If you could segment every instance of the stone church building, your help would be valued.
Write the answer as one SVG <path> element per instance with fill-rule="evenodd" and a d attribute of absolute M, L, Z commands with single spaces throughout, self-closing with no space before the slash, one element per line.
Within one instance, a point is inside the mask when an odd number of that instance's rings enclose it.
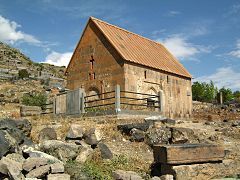
<path fill-rule="evenodd" d="M 73 90 L 79 88 L 85 89 L 87 95 L 96 94 L 100 94 L 106 92 L 113 91 L 116 85 L 119 84 L 122 90 L 140 93 L 156 94 L 160 94 L 161 107 L 160 109 L 161 113 L 168 117 L 179 116 L 190 116 L 192 109 L 191 75 L 175 57 L 161 44 L 131 32 L 98 19 L 90 17 L 73 54 L 69 64 L 66 70 L 67 80 L 67 88 Z"/>

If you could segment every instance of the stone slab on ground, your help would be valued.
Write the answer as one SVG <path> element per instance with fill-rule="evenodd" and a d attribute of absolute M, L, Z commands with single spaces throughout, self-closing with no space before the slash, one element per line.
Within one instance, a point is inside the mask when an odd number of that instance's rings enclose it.
<path fill-rule="evenodd" d="M 48 163 L 48 159 L 41 157 L 30 157 L 26 160 L 25 160 L 22 166 L 24 170 L 28 172 L 35 168 L 36 167 L 42 166 L 47 164 Z"/>
<path fill-rule="evenodd" d="M 173 175 L 167 174 L 165 175 L 160 176 L 160 180 L 174 180 Z"/>
<path fill-rule="evenodd" d="M 64 173 L 64 165 L 61 163 L 55 163 L 50 165 L 51 167 L 51 173 Z"/>
<path fill-rule="evenodd" d="M 41 178 L 45 176 L 50 170 L 50 165 L 44 165 L 46 166 L 37 167 L 39 168 L 34 169 L 27 174 L 26 177 L 29 178 Z"/>
<path fill-rule="evenodd" d="M 178 144 L 174 145 L 164 145 L 166 146 L 159 145 L 155 145 L 153 148 L 154 158 L 155 162 L 157 162 L 163 164 L 190 164 L 204 162 L 211 162 L 222 161 L 225 155 L 224 149 L 223 147 L 211 144 Z"/>
<path fill-rule="evenodd" d="M 33 150 L 29 150 L 27 151 L 23 151 L 26 153 L 31 157 L 42 157 L 47 159 L 51 162 L 54 163 L 59 162 L 57 163 L 62 163 L 62 161 L 61 161 L 57 158 L 55 157 L 40 151 Z"/>
<path fill-rule="evenodd" d="M 205 163 L 201 164 L 183 165 L 162 165 L 161 168 L 161 173 L 164 174 L 174 174 L 174 179 L 192 180 L 192 179 L 196 180 L 211 179 L 222 179 L 225 177 L 235 177 L 236 180 L 240 170 L 240 165 L 239 161 L 229 160 L 225 160 L 221 163 Z"/>
<path fill-rule="evenodd" d="M 22 170 L 22 164 L 20 163 L 5 157 L 3 157 L 0 161 L 0 174 L 2 174 L 9 175 L 13 180 L 18 179 L 23 179 L 24 177 L 21 172 Z M 0 178 L 1 180 L 1 176 Z"/>
<path fill-rule="evenodd" d="M 70 175 L 66 174 L 50 174 L 47 176 L 47 180 L 70 180 Z"/>
<path fill-rule="evenodd" d="M 142 180 L 144 179 L 135 172 L 131 171 L 115 170 L 112 175 L 114 180 Z"/>

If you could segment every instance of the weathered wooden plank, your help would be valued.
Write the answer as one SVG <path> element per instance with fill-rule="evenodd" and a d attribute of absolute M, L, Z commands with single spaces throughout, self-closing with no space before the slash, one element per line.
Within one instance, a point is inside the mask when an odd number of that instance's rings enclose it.
<path fill-rule="evenodd" d="M 153 147 L 154 158 L 156 162 L 164 164 L 190 164 L 206 162 L 221 161 L 222 161 L 225 155 L 225 153 L 223 147 L 211 144 L 178 144 L 174 145 L 166 145 L 168 146 L 157 145 Z"/>

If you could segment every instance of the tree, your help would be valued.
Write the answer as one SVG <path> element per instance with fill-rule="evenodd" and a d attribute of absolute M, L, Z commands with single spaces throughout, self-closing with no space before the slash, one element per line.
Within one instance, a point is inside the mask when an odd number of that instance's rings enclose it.
<path fill-rule="evenodd" d="M 193 101 L 194 100 L 206 102 L 213 102 L 216 98 L 217 92 L 217 88 L 215 87 L 213 82 L 211 81 L 210 83 L 202 82 L 203 83 L 198 82 L 194 82 L 192 86 Z"/>
<path fill-rule="evenodd" d="M 21 69 L 20 71 L 19 69 L 18 76 L 19 74 L 19 78 L 23 79 L 24 78 L 28 78 L 29 76 L 29 74 L 27 70 L 25 69 Z"/>
<path fill-rule="evenodd" d="M 204 100 L 203 99 L 204 93 L 204 85 L 203 87 L 202 83 L 196 82 L 194 82 L 192 86 L 192 92 L 193 100 L 200 101 Z"/>
<path fill-rule="evenodd" d="M 240 91 L 235 91 L 233 94 L 234 98 L 236 101 L 236 102 L 240 103 Z"/>
<path fill-rule="evenodd" d="M 218 91 L 222 93 L 223 102 L 225 102 L 223 103 L 228 102 L 234 99 L 234 97 L 231 89 L 230 88 L 226 88 L 224 87 L 222 88 Z"/>

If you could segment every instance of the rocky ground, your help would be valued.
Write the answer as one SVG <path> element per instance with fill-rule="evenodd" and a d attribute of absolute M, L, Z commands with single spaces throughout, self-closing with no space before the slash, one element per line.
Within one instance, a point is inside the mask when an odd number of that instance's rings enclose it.
<path fill-rule="evenodd" d="M 227 177 L 238 178 L 240 173 L 240 130 L 239 111 L 233 111 L 230 109 L 219 108 L 212 111 L 201 110 L 208 113 L 200 116 L 200 110 L 194 113 L 193 119 L 162 119 L 158 117 L 144 118 L 146 117 L 138 117 L 118 118 L 111 116 L 88 118 L 76 118 L 66 117 L 40 116 L 28 117 L 28 120 L 8 120 L 3 116 L 0 125 L 0 139 L 1 143 L 0 150 L 0 170 L 1 178 L 16 179 L 38 178 L 39 179 L 77 179 L 130 179 L 172 179 L 173 175 L 161 176 L 158 167 L 154 163 L 153 152 L 152 147 L 156 144 L 175 144 L 198 143 L 207 143 L 220 145 L 224 147 L 226 155 L 222 163 L 216 164 L 199 164 L 178 166 L 174 170 L 179 174 L 176 179 L 214 179 Z M 231 115 L 219 116 L 218 112 Z M 11 119 L 19 119 L 10 116 Z"/>

